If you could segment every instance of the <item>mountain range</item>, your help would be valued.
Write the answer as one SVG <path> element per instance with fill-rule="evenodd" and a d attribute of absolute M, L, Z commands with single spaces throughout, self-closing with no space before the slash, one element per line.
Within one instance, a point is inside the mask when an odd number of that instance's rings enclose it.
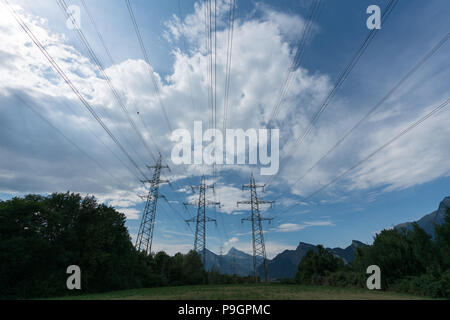
<path fill-rule="evenodd" d="M 419 227 L 425 230 L 426 232 L 434 237 L 434 224 L 440 225 L 444 222 L 445 216 L 446 211 L 450 208 L 450 197 L 445 197 L 440 203 L 438 209 L 435 211 L 422 217 L 420 220 L 415 221 Z M 397 225 L 393 228 L 410 230 L 414 227 L 412 226 L 414 222 L 405 222 Z"/>
<path fill-rule="evenodd" d="M 224 255 L 218 255 L 212 252 L 213 251 L 206 250 L 206 261 L 205 266 L 206 270 L 210 270 L 213 266 L 217 267 L 221 274 L 236 274 L 241 276 L 245 276 L 253 274 L 253 256 L 237 249 L 233 247 Z M 262 258 L 257 257 L 258 264 L 262 263 Z"/>
<path fill-rule="evenodd" d="M 286 250 L 276 256 L 271 260 L 268 261 L 267 268 L 269 278 L 274 279 L 293 278 L 298 270 L 298 265 L 303 257 L 310 251 L 317 251 L 317 246 L 308 243 L 300 242 L 295 250 Z M 349 263 L 354 259 L 356 248 L 366 245 L 356 240 L 353 240 L 351 245 L 344 249 L 340 248 L 327 248 L 333 255 L 342 259 L 345 263 Z M 258 269 L 259 274 L 263 275 L 263 267 L 261 264 Z"/>
<path fill-rule="evenodd" d="M 253 256 L 233 247 L 224 255 L 218 255 L 208 250 L 206 254 L 206 270 L 210 270 L 215 265 L 222 274 L 236 274 L 242 276 L 253 275 Z M 300 242 L 295 250 L 285 250 L 277 255 L 272 259 L 267 259 L 268 278 L 275 279 L 291 278 L 295 276 L 299 263 L 309 250 L 317 251 L 317 245 Z M 434 236 L 434 224 L 441 225 L 444 221 L 446 211 L 450 208 L 450 197 L 446 197 L 441 201 L 437 210 L 423 217 L 415 222 L 430 235 Z M 367 245 L 354 239 L 351 244 L 344 249 L 340 248 L 326 248 L 337 257 L 341 258 L 346 264 L 354 260 L 356 248 Z M 414 222 L 407 222 L 396 225 L 394 228 L 411 230 Z M 262 259 L 258 260 L 259 265 L 258 270 L 259 275 L 263 275 Z"/>

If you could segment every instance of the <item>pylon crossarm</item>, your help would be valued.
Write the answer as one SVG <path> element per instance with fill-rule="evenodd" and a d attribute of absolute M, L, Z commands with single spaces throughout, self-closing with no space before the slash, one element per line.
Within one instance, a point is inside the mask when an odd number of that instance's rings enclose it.
<path fill-rule="evenodd" d="M 196 217 L 193 217 L 193 218 L 185 220 L 188 224 L 191 222 L 196 222 Z"/>
<path fill-rule="evenodd" d="M 262 188 L 264 190 L 266 185 L 265 184 L 263 185 L 249 184 L 246 184 L 242 185 L 242 190 L 256 188 Z"/>
<path fill-rule="evenodd" d="M 147 165 L 145 166 L 149 169 L 161 168 L 159 169 L 168 169 L 170 172 L 170 169 L 168 165 L 161 165 L 155 164 L 157 165 Z"/>
<path fill-rule="evenodd" d="M 256 203 L 261 204 L 270 204 L 270 208 L 271 206 L 272 208 L 274 201 L 259 200 L 257 201 L 256 202 Z"/>

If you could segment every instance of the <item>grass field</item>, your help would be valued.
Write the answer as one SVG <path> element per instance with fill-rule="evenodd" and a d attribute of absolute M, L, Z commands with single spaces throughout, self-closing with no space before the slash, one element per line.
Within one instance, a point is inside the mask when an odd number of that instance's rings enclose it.
<path fill-rule="evenodd" d="M 234 299 L 239 300 L 254 299 L 261 300 L 267 299 L 276 300 L 353 300 L 388 300 L 399 299 L 403 300 L 418 299 L 426 299 L 426 298 L 390 292 L 376 291 L 371 291 L 363 289 L 289 285 L 279 284 L 247 284 L 245 285 L 205 285 L 149 288 L 110 292 L 99 294 L 93 294 L 63 297 L 56 299 L 109 300 L 113 299 L 125 300 L 127 299 L 140 300 L 230 300 Z"/>

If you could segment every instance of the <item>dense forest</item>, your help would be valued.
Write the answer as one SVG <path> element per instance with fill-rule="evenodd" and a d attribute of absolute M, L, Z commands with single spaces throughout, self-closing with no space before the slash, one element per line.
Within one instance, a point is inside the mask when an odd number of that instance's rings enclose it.
<path fill-rule="evenodd" d="M 369 265 L 379 265 L 381 272 L 382 289 L 429 296 L 434 297 L 450 297 L 450 209 L 446 214 L 444 225 L 435 225 L 435 235 L 434 239 L 416 224 L 413 225 L 413 229 L 409 231 L 402 229 L 394 229 L 384 230 L 375 236 L 373 245 L 358 248 L 355 259 L 351 264 L 345 265 L 342 260 L 336 257 L 322 246 L 318 246 L 317 252 L 309 251 L 299 264 L 295 282 L 300 284 L 315 285 L 350 286 L 365 287 L 367 277 L 366 270 Z"/>
<path fill-rule="evenodd" d="M 172 257 L 163 252 L 150 255 L 135 250 L 125 224 L 126 217 L 111 207 L 99 203 L 92 197 L 84 197 L 71 193 L 56 193 L 49 196 L 31 195 L 0 202 L 0 297 L 4 299 L 48 297 L 71 294 L 109 291 L 114 290 L 156 286 L 198 284 L 209 282 L 242 282 L 250 279 L 220 275 L 213 271 L 209 273 L 205 272 L 199 255 L 194 250 L 186 254 L 178 253 Z M 66 286 L 67 277 L 66 268 L 70 265 L 78 265 L 81 270 L 81 290 L 69 291 Z"/>

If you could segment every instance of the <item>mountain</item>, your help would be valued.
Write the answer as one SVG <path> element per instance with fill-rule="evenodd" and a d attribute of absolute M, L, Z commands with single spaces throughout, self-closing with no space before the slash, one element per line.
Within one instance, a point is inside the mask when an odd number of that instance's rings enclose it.
<path fill-rule="evenodd" d="M 269 278 L 276 279 L 290 278 L 294 277 L 298 269 L 298 265 L 307 252 L 317 250 L 317 246 L 308 243 L 300 242 L 295 250 L 286 250 L 276 256 L 271 260 L 268 261 L 267 266 L 268 274 Z M 354 258 L 356 248 L 366 245 L 358 241 L 353 240 L 351 245 L 344 249 L 340 248 L 326 248 L 330 251 L 337 257 L 341 258 L 346 263 L 350 263 Z M 259 265 L 258 271 L 261 276 L 263 273 L 263 267 Z"/>
<path fill-rule="evenodd" d="M 356 240 L 352 240 L 352 241 L 351 245 L 344 249 L 340 248 L 337 248 L 329 249 L 335 256 L 341 258 L 344 262 L 345 264 L 349 263 L 353 261 L 355 257 L 356 248 L 366 246 L 366 244 Z"/>
<path fill-rule="evenodd" d="M 253 256 L 232 247 L 226 255 L 218 255 L 208 250 L 206 254 L 206 270 L 210 270 L 214 264 L 221 273 L 230 274 L 235 273 L 239 275 L 245 276 L 253 274 Z M 285 250 L 277 255 L 271 260 L 267 260 L 267 265 L 269 278 L 276 279 L 290 278 L 294 277 L 297 271 L 298 265 L 307 252 L 312 250 L 316 251 L 317 247 L 311 244 L 300 242 L 295 250 Z M 438 209 L 415 222 L 428 233 L 434 236 L 434 224 L 442 224 L 444 221 L 445 213 L 450 207 L 450 197 L 445 197 L 440 203 Z M 344 249 L 340 248 L 326 248 L 337 257 L 341 258 L 346 264 L 352 262 L 357 248 L 366 245 L 354 239 L 349 247 Z M 393 227 L 399 229 L 401 228 L 412 229 L 413 222 L 406 222 Z M 263 267 L 260 259 L 259 262 L 258 272 L 260 276 L 263 274 Z"/>
<path fill-rule="evenodd" d="M 438 209 L 431 213 L 426 215 L 420 219 L 416 221 L 417 225 L 434 237 L 434 223 L 439 225 L 443 223 L 446 211 L 450 208 L 450 197 L 445 197 L 440 203 Z M 397 225 L 393 228 L 400 229 L 412 230 L 412 224 L 415 222 L 406 222 Z"/>
<path fill-rule="evenodd" d="M 232 274 L 234 273 L 238 275 L 245 276 L 253 274 L 253 256 L 237 249 L 233 247 L 224 255 L 218 255 L 206 249 L 206 270 L 210 270 L 214 265 L 218 268 L 221 273 L 226 274 Z M 261 259 L 259 259 L 258 264 L 261 263 Z"/>
<path fill-rule="evenodd" d="M 225 274 L 234 274 L 245 276 L 253 274 L 253 256 L 233 247 L 224 255 L 218 255 L 211 251 L 206 250 L 206 264 L 205 268 L 209 271 L 213 266 L 217 267 L 220 273 Z M 293 277 L 297 271 L 298 265 L 301 260 L 309 250 L 317 250 L 317 246 L 308 243 L 300 242 L 298 246 L 295 250 L 285 250 L 281 253 L 271 260 L 267 260 L 268 272 L 270 278 L 280 279 Z M 344 249 L 340 248 L 328 248 L 334 255 L 343 259 L 345 263 L 351 262 L 354 258 L 354 253 L 357 247 L 365 245 L 358 241 L 354 240 L 350 246 Z M 262 259 L 258 260 L 258 274 L 263 275 Z"/>
<path fill-rule="evenodd" d="M 316 246 L 306 243 L 300 242 L 295 250 L 285 250 L 281 253 L 276 256 L 271 260 L 268 261 L 267 266 L 268 274 L 269 278 L 277 278 L 279 279 L 293 277 L 297 270 L 298 264 L 301 260 L 306 254 L 309 250 L 317 251 Z M 263 274 L 263 268 L 261 265 L 258 269 L 260 275 Z"/>

